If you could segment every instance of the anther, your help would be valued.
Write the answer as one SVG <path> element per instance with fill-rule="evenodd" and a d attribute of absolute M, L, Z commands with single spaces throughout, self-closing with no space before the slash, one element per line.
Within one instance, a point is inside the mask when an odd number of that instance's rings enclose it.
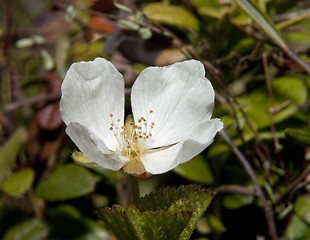
<path fill-rule="evenodd" d="M 112 118 L 113 116 L 112 112 L 111 114 L 110 112 L 109 117 Z"/>

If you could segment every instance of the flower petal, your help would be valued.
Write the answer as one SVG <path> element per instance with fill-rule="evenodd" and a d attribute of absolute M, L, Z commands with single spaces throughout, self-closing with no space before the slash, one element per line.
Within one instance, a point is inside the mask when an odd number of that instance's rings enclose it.
<path fill-rule="evenodd" d="M 178 165 L 179 164 L 178 160 L 182 146 L 181 142 L 163 150 L 150 153 L 142 155 L 141 160 L 143 164 L 145 169 L 148 173 L 155 174 L 159 174 L 164 173 L 172 169 Z"/>
<path fill-rule="evenodd" d="M 198 61 L 190 60 L 164 67 L 150 67 L 141 72 L 132 89 L 131 99 L 132 105 L 132 109 L 136 124 L 138 119 L 142 116 L 150 122 L 154 122 L 155 124 L 152 130 L 152 136 L 148 143 L 148 148 L 154 148 L 172 144 L 183 141 L 188 137 L 200 121 L 211 118 L 214 104 L 214 91 L 212 85 L 205 76 L 204 66 Z M 154 111 L 150 115 L 150 110 Z"/>
<path fill-rule="evenodd" d="M 102 167 L 116 171 L 120 169 L 125 163 L 125 159 L 121 157 L 120 153 L 115 152 L 111 152 L 102 140 L 93 132 L 84 126 L 78 123 L 71 122 L 66 129 L 66 132 L 82 152 L 93 161 Z"/>
<path fill-rule="evenodd" d="M 188 161 L 201 152 L 212 143 L 217 132 L 223 128 L 223 123 L 218 119 L 214 119 L 210 120 L 206 120 L 202 122 L 192 131 L 192 135 L 188 139 L 183 142 L 180 142 L 164 150 L 160 151 L 156 151 L 148 154 L 144 154 L 141 159 L 147 172 L 154 174 L 160 174 L 168 171 L 180 164 Z"/>
<path fill-rule="evenodd" d="M 186 162 L 190 160 L 201 152 L 210 145 L 213 141 L 218 131 L 220 131 L 223 127 L 223 122 L 219 119 L 212 119 L 210 120 L 206 120 L 202 122 L 198 125 L 196 127 L 192 132 L 191 136 L 186 140 L 183 142 L 182 146 L 181 153 L 178 160 L 179 164 Z"/>
<path fill-rule="evenodd" d="M 124 82 L 122 76 L 109 61 L 102 58 L 97 58 L 93 61 L 89 62 L 83 62 L 75 63 L 70 67 L 62 84 L 62 95 L 60 103 L 60 111 L 64 122 L 68 125 L 72 122 L 77 122 L 96 133 L 99 138 L 103 140 L 103 141 L 110 150 L 116 151 L 118 145 L 116 139 L 113 134 L 109 129 L 111 121 L 109 114 L 113 113 L 115 122 L 119 117 L 120 121 L 119 124 L 123 126 L 124 116 Z"/>

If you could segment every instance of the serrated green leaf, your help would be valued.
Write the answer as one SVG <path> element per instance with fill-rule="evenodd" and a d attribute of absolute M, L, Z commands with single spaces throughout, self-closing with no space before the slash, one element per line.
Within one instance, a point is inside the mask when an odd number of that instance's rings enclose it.
<path fill-rule="evenodd" d="M 288 128 L 283 132 L 285 132 L 285 136 L 291 141 L 297 144 L 304 146 L 310 146 L 310 130 L 307 131 L 302 129 L 296 129 Z"/>
<path fill-rule="evenodd" d="M 156 2 L 158 3 L 151 3 L 147 4 L 143 10 L 143 13 L 150 19 L 156 22 L 165 24 L 177 27 L 187 27 L 197 31 L 199 28 L 199 22 L 196 17 L 189 12 L 184 8 L 181 6 L 170 5 L 162 3 Z"/>
<path fill-rule="evenodd" d="M 154 211 L 163 210 L 167 211 L 173 204 L 181 199 L 185 199 L 192 203 L 195 208 L 195 210 L 187 226 L 182 233 L 179 239 L 188 239 L 192 233 L 199 219 L 210 204 L 212 199 L 212 195 L 211 191 L 206 189 L 202 189 L 200 185 L 190 185 L 186 186 L 181 186 L 177 189 L 170 187 L 161 188 L 154 192 L 140 199 L 136 207 L 141 211 L 150 210 Z"/>
<path fill-rule="evenodd" d="M 173 187 L 163 187 L 147 195 L 139 200 L 137 207 L 140 211 L 150 210 L 154 211 L 163 210 L 167 211 L 175 201 L 177 201 L 180 199 L 187 199 L 195 203 L 195 200 L 201 201 L 199 198 L 200 197 L 207 197 L 206 201 L 211 201 L 212 196 L 209 190 L 205 189 L 201 189 L 201 186 L 196 184 L 185 186 L 181 186 L 176 189 Z"/>
<path fill-rule="evenodd" d="M 126 239 L 138 239 L 138 236 L 134 228 L 131 224 L 125 211 L 121 206 L 116 205 L 114 206 L 108 209 L 108 207 L 100 209 L 96 212 L 98 216 L 106 225 L 119 239 L 119 240 Z"/>
<path fill-rule="evenodd" d="M 195 158 L 188 162 L 180 165 L 173 170 L 175 172 L 181 176 L 188 179 L 196 182 L 208 184 L 212 184 L 213 182 L 213 178 L 212 173 L 209 166 L 207 162 L 203 157 L 202 155 L 199 155 L 195 157 Z"/>
<path fill-rule="evenodd" d="M 10 173 L 11 170 L 14 165 L 22 145 L 25 142 L 26 138 L 26 133 L 24 129 L 23 128 L 19 128 L 8 140 L 1 148 L 0 151 L 0 186 L 4 179 L 7 174 Z"/>
<path fill-rule="evenodd" d="M 89 193 L 93 191 L 96 183 L 95 179 L 88 170 L 82 167 L 78 166 L 74 164 L 68 164 L 66 165 L 60 166 L 46 179 L 41 179 L 38 184 L 36 188 L 36 192 L 37 196 L 46 200 L 50 201 L 54 201 L 71 199 L 79 197 Z"/>
<path fill-rule="evenodd" d="M 8 230 L 5 235 L 3 239 L 4 240 L 39 240 L 44 239 L 46 238 L 48 233 L 48 229 L 47 225 L 40 220 L 36 219 L 31 219 L 15 225 Z"/>
<path fill-rule="evenodd" d="M 29 168 L 28 168 L 20 170 L 14 173 L 9 177 L 3 181 L 2 188 L 3 191 L 12 196 L 18 196 L 24 194 L 32 185 L 34 180 L 35 174 L 33 170 Z"/>
<path fill-rule="evenodd" d="M 173 213 L 166 211 L 146 211 L 142 212 L 138 210 L 135 206 L 130 206 L 125 210 L 119 207 L 113 206 L 115 207 L 109 208 L 100 209 L 98 213 L 101 218 L 105 223 L 113 232 L 119 240 L 137 240 L 135 239 L 144 240 L 155 240 L 159 239 L 166 240 L 177 240 L 188 223 L 189 220 L 192 215 L 193 211 L 180 211 L 180 210 Z M 118 226 L 122 226 L 121 228 Z"/>
<path fill-rule="evenodd" d="M 212 197 L 210 191 L 203 189 L 198 185 L 190 185 L 186 187 L 182 186 L 177 189 L 169 187 L 162 188 L 152 193 L 141 199 L 136 206 L 130 206 L 125 209 L 119 206 L 114 206 L 110 208 L 103 208 L 98 210 L 97 214 L 120 240 L 125 239 L 141 239 L 145 240 L 154 239 L 189 239 L 199 219 L 210 203 Z"/>

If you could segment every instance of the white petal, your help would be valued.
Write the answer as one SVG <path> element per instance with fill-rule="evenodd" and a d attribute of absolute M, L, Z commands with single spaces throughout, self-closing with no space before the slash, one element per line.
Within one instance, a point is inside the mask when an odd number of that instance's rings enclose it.
<path fill-rule="evenodd" d="M 72 122 L 77 122 L 84 126 L 93 132 L 95 132 L 98 137 L 101 138 L 109 149 L 115 151 L 118 145 L 113 133 L 109 130 L 111 121 L 109 114 L 113 113 L 115 122 L 118 117 L 120 120 L 119 124 L 123 125 L 124 115 L 124 82 L 122 76 L 109 61 L 102 58 L 97 58 L 93 61 L 89 62 L 83 62 L 75 63 L 70 67 L 62 84 L 62 95 L 60 103 L 60 111 L 64 122 L 68 125 Z"/>
<path fill-rule="evenodd" d="M 88 129 L 84 126 L 78 123 L 70 123 L 66 129 L 66 132 L 81 151 L 93 161 L 97 163 L 100 166 L 108 169 L 115 170 L 119 170 L 124 164 L 124 160 L 119 153 L 115 152 L 111 152 L 105 144 L 95 133 Z"/>
<path fill-rule="evenodd" d="M 161 151 L 158 151 L 147 154 L 142 155 L 141 160 L 143 164 L 146 171 L 152 174 L 159 174 L 164 173 L 172 169 L 178 165 L 179 163 L 179 157 L 182 146 L 182 144 L 178 143 L 166 149 Z"/>
<path fill-rule="evenodd" d="M 223 123 L 221 120 L 217 119 L 213 119 L 211 120 L 206 120 L 202 122 L 193 130 L 191 135 L 188 139 L 183 142 L 181 152 L 178 160 L 179 164 L 186 162 L 190 160 L 201 152 L 210 145 L 213 141 L 218 131 L 220 131 L 223 127 Z"/>
<path fill-rule="evenodd" d="M 195 156 L 201 152 L 212 143 L 217 132 L 223 128 L 223 123 L 218 119 L 214 119 L 210 120 L 206 120 L 200 123 L 193 131 L 192 136 L 183 142 L 180 142 L 162 151 L 158 151 L 142 155 L 141 159 L 147 172 L 154 174 L 160 174 L 168 171 L 180 164 L 190 160 Z"/>
<path fill-rule="evenodd" d="M 194 128 L 201 121 L 211 118 L 214 104 L 214 91 L 212 85 L 206 77 L 203 65 L 198 61 L 190 60 L 164 67 L 150 67 L 141 72 L 132 89 L 131 101 L 133 114 L 136 122 L 139 117 L 148 118 L 148 122 L 153 122 L 155 123 L 149 143 L 148 147 L 159 147 L 183 141 L 190 135 Z M 152 114 L 148 114 L 150 110 L 154 110 Z"/>

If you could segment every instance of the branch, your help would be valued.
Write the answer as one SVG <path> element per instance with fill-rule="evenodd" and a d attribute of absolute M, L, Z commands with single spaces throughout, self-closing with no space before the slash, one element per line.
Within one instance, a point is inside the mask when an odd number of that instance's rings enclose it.
<path fill-rule="evenodd" d="M 246 172 L 250 177 L 253 182 L 257 192 L 257 194 L 262 203 L 265 215 L 265 216 L 269 230 L 269 234 L 272 240 L 278 240 L 276 227 L 274 219 L 273 212 L 271 207 L 268 203 L 266 197 L 259 184 L 255 173 L 248 161 L 242 153 L 236 146 L 224 130 L 221 130 L 219 133 L 225 141 L 231 148 L 243 166 Z"/>
<path fill-rule="evenodd" d="M 291 191 L 292 193 L 296 187 L 301 182 L 305 179 L 305 178 L 310 172 L 310 166 L 309 164 L 306 168 L 298 178 L 296 178 L 294 182 L 287 188 L 285 192 L 276 199 L 275 203 L 276 205 L 281 203 L 285 198 L 291 195 Z"/>
<path fill-rule="evenodd" d="M 239 185 L 233 184 L 225 184 L 227 185 L 222 185 L 218 187 L 214 190 L 216 196 L 217 195 L 221 193 L 229 192 L 236 193 L 243 195 L 256 196 L 258 196 L 258 194 L 255 188 L 250 188 Z"/>

